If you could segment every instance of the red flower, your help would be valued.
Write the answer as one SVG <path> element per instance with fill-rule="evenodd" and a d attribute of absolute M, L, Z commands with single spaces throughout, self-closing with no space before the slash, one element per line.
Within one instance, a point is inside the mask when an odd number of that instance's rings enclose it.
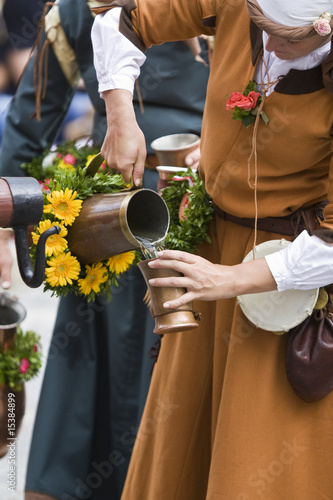
<path fill-rule="evenodd" d="M 37 352 L 38 351 L 38 347 L 37 344 L 34 344 L 33 350 L 35 351 L 33 352 Z"/>
<path fill-rule="evenodd" d="M 20 373 L 22 374 L 26 373 L 29 367 L 29 361 L 25 358 L 24 357 L 21 361 L 20 369 Z"/>
<path fill-rule="evenodd" d="M 68 153 L 63 159 L 64 162 L 68 164 L 73 165 L 76 163 L 76 159 L 72 154 Z"/>
<path fill-rule="evenodd" d="M 46 179 L 43 181 L 38 180 L 40 181 L 38 181 L 42 189 L 42 192 L 47 193 L 51 192 L 50 191 L 50 189 L 48 185 L 47 185 L 50 181 L 50 179 Z M 53 185 L 54 183 L 52 179 Z"/>
<path fill-rule="evenodd" d="M 238 92 L 233 92 L 229 98 L 226 105 L 226 109 L 229 111 L 237 107 L 246 111 L 256 108 L 257 103 L 260 93 L 254 91 L 250 91 L 248 96 L 244 96 L 244 95 Z"/>

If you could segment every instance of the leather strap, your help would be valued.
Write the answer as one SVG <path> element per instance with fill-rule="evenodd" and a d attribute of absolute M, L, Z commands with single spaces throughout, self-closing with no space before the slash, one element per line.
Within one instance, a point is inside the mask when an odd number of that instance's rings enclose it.
<path fill-rule="evenodd" d="M 299 234 L 304 230 L 307 230 L 311 235 L 318 226 L 321 219 L 323 221 L 323 210 L 327 202 L 323 201 L 308 208 L 301 208 L 289 216 L 281 217 L 275 217 L 259 218 L 257 221 L 257 229 L 268 232 L 272 232 L 283 235 L 296 237 Z M 242 218 L 229 214 L 223 210 L 214 202 L 211 203 L 216 213 L 221 219 L 230 221 L 237 224 L 254 229 L 255 227 L 255 218 Z"/>

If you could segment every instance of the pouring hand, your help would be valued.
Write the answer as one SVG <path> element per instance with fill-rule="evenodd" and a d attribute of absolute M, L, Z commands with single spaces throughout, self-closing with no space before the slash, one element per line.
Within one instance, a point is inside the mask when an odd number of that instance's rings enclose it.
<path fill-rule="evenodd" d="M 108 127 L 106 135 L 101 149 L 101 153 L 110 167 L 119 170 L 126 182 L 130 182 L 131 178 L 136 186 L 140 185 L 144 170 L 146 154 L 145 138 L 137 124 L 132 103 L 132 94 L 126 90 L 117 89 L 104 92 L 103 95 L 105 101 Z"/>
<path fill-rule="evenodd" d="M 201 154 L 200 149 L 200 143 L 199 143 L 196 149 L 190 152 L 186 157 L 184 161 L 185 165 L 186 166 L 191 167 L 194 171 L 194 169 L 197 170 L 198 168 Z"/>
<path fill-rule="evenodd" d="M 158 258 L 149 263 L 151 268 L 169 268 L 181 272 L 184 276 L 180 277 L 158 278 L 149 281 L 150 285 L 154 286 L 177 287 L 183 287 L 187 289 L 186 293 L 177 299 L 164 304 L 164 308 L 176 308 L 186 304 L 194 300 L 201 300 L 210 301 L 235 297 L 242 294 L 276 290 L 276 283 L 264 258 L 233 266 L 229 266 L 214 264 L 199 256 L 179 251 L 166 250 L 158 253 Z"/>
<path fill-rule="evenodd" d="M 4 289 L 9 289 L 11 285 L 11 269 L 13 262 L 11 252 L 8 244 L 9 236 L 8 231 L 2 230 L 0 228 L 0 286 Z"/>

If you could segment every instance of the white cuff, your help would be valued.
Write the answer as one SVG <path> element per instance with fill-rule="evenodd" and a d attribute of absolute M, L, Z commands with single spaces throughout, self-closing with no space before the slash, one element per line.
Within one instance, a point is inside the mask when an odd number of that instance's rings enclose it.
<path fill-rule="evenodd" d="M 333 245 L 324 242 L 315 236 L 311 236 L 304 230 L 292 243 L 280 251 L 266 256 L 265 258 L 272 274 L 277 284 L 278 291 L 282 291 L 293 288 L 306 290 L 328 285 L 333 283 Z"/>
<path fill-rule="evenodd" d="M 92 42 L 94 54 L 94 64 L 99 85 L 99 93 L 109 90 L 114 89 L 123 89 L 128 90 L 133 93 L 135 81 L 140 73 L 140 67 L 146 61 L 146 56 L 131 42 L 126 37 L 120 33 L 118 28 L 121 8 L 117 7 L 110 10 L 103 14 L 97 15 L 94 21 L 91 33 Z"/>

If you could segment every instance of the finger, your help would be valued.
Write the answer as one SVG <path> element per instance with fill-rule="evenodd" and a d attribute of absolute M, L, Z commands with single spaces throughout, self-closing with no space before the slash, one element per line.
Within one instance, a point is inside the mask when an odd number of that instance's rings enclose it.
<path fill-rule="evenodd" d="M 194 276 L 194 272 L 198 269 L 194 268 L 195 264 L 191 264 L 183 262 L 176 260 L 171 260 L 157 259 L 154 261 L 148 262 L 149 267 L 152 269 L 158 269 L 162 270 L 163 269 L 167 270 L 174 271 L 188 277 Z"/>
<path fill-rule="evenodd" d="M 184 161 L 185 165 L 194 168 L 196 164 L 197 165 L 198 165 L 200 158 L 201 154 L 200 150 L 200 146 L 194 150 L 192 151 L 186 156 Z"/>
<path fill-rule="evenodd" d="M 11 270 L 13 262 L 11 256 L 12 255 L 7 255 L 5 259 L 4 256 L 0 264 L 0 284 L 3 289 L 7 289 L 11 287 L 12 283 L 11 274 Z"/>
<path fill-rule="evenodd" d="M 11 272 L 10 267 L 6 266 L 2 268 L 1 273 L 0 282 L 3 289 L 9 289 L 11 286 Z"/>
<path fill-rule="evenodd" d="M 121 162 L 115 163 L 115 168 L 119 171 L 123 178 L 125 183 L 128 184 L 132 181 L 133 171 L 133 163 L 129 161 L 125 162 Z"/>
<path fill-rule="evenodd" d="M 158 264 L 160 259 L 165 260 L 173 260 L 182 262 L 190 264 L 194 264 L 198 262 L 200 258 L 196 255 L 181 251 L 175 250 L 164 250 L 157 253 L 157 259 L 150 262 L 149 265 L 152 267 L 158 267 Z"/>
<path fill-rule="evenodd" d="M 165 309 L 175 309 L 190 303 L 191 302 L 196 298 L 194 293 L 192 292 L 188 292 L 186 293 L 180 297 L 174 300 L 170 301 L 164 303 L 163 306 Z"/>
<path fill-rule="evenodd" d="M 130 183 L 132 179 L 133 170 L 133 166 L 132 164 L 127 166 L 126 167 L 121 169 L 121 173 L 124 180 L 126 184 L 128 184 Z"/>
<path fill-rule="evenodd" d="M 11 286 L 11 281 L 9 280 L 1 280 L 1 287 L 6 290 L 10 288 Z"/>
<path fill-rule="evenodd" d="M 170 277 L 171 276 L 167 277 L 151 278 L 148 283 L 152 286 L 160 287 L 173 288 L 187 288 L 191 286 L 191 284 L 190 279 L 184 276 L 174 276 Z"/>
<path fill-rule="evenodd" d="M 133 172 L 133 181 L 135 185 L 136 186 L 140 186 L 142 182 L 142 178 L 144 173 L 146 154 L 146 152 L 145 151 L 138 154 L 138 157 L 134 165 Z"/>

